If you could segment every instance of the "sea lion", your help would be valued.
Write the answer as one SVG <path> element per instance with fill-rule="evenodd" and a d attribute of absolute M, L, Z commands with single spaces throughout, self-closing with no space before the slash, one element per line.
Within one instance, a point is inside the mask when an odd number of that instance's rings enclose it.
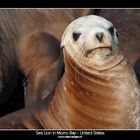
<path fill-rule="evenodd" d="M 31 128 L 68 129 L 134 129 L 138 129 L 140 126 L 139 120 L 140 116 L 140 88 L 137 81 L 135 74 L 131 66 L 130 66 L 122 52 L 120 47 L 119 47 L 117 30 L 114 27 L 112 23 L 102 17 L 90 15 L 88 16 L 80 17 L 72 22 L 66 29 L 62 37 L 61 47 L 63 48 L 64 56 L 65 68 L 65 72 L 62 78 L 55 89 L 51 95 L 48 99 L 43 101 L 39 104 L 33 107 L 14 113 L 8 115 L 0 119 L 0 128 Z"/>
<path fill-rule="evenodd" d="M 134 72 L 132 68 L 127 61 L 122 52 L 118 42 L 118 35 L 117 31 L 113 26 L 113 24 L 103 18 L 96 16 L 87 16 L 78 19 L 71 24 L 66 30 L 63 36 L 62 41 L 62 46 L 65 46 L 64 52 L 65 58 L 65 62 L 66 68 L 65 77 L 61 84 L 60 89 L 64 86 L 65 87 L 64 91 L 58 93 L 66 93 L 65 98 L 68 99 L 68 107 L 74 111 L 69 112 L 67 116 L 74 116 L 71 120 L 72 128 L 96 128 L 100 129 L 105 128 L 120 128 L 124 129 L 135 128 L 139 128 L 140 107 L 140 88 L 138 84 L 137 79 Z M 76 116 L 80 123 L 79 124 L 75 122 Z M 69 101 L 71 97 L 71 102 Z"/>
<path fill-rule="evenodd" d="M 5 107 L 2 106 L 7 100 L 9 105 L 8 99 L 12 96 L 16 89 L 19 82 L 18 80 L 21 75 L 23 76 L 22 80 L 24 81 L 25 85 L 25 103 L 26 107 L 39 101 L 47 97 L 51 90 L 55 87 L 63 72 L 63 59 L 61 54 L 60 43 L 60 39 L 63 32 L 66 26 L 75 19 L 80 16 L 90 14 L 93 12 L 93 9 L 19 9 L 1 9 L 0 12 L 0 106 Z M 16 91 L 18 95 L 20 91 Z M 22 74 L 17 74 L 20 72 Z"/>

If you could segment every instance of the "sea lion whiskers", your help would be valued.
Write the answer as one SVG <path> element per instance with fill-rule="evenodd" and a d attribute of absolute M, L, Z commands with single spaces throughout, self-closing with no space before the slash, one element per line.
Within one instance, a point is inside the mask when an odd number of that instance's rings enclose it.
<path fill-rule="evenodd" d="M 77 61 L 80 65 L 79 61 L 81 61 L 83 56 L 84 56 L 85 52 L 86 47 L 85 49 L 85 47 L 81 47 L 81 50 L 78 51 L 82 51 L 81 52 L 78 58 L 78 62 L 76 59 L 76 63 Z M 77 80 L 79 80 L 79 75 L 75 70 L 75 73 L 77 73 Z M 81 70 L 82 72 L 82 69 Z"/>
<path fill-rule="evenodd" d="M 76 60 L 76 58 L 78 54 L 82 49 L 84 47 L 81 46 L 76 53 L 73 58 Z"/>
<path fill-rule="evenodd" d="M 75 57 L 73 57 L 75 61 L 78 54 L 82 49 L 82 46 L 81 46 L 74 56 Z M 74 69 L 74 73 L 75 77 L 77 77 L 78 80 L 78 76 L 76 70 L 76 66 Z"/>
<path fill-rule="evenodd" d="M 115 40 L 112 40 L 113 45 L 116 45 L 114 46 L 118 47 L 120 46 L 113 41 Z"/>
<path fill-rule="evenodd" d="M 85 56 L 86 47 L 84 47 L 81 49 L 81 53 L 79 57 L 79 61 L 81 61 L 83 59 L 81 58 Z M 83 72 L 83 69 L 81 69 L 81 72 Z"/>

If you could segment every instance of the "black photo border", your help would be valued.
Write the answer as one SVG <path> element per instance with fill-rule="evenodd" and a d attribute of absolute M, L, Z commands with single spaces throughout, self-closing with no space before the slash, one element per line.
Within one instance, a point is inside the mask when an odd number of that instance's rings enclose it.
<path fill-rule="evenodd" d="M 133 1 L 111 0 L 22 0 L 1 0 L 0 7 L 1 9 L 14 8 L 59 8 L 95 8 L 99 9 L 106 8 L 133 8 L 138 8 L 140 7 L 139 2 L 138 0 Z M 138 139 L 139 136 L 140 138 L 140 130 L 36 130 L 38 129 L 30 130 L 16 130 L 18 129 L 7 130 L 1 129 L 0 132 L 0 139 L 4 137 L 5 138 L 11 138 L 9 139 L 18 138 L 23 138 L 23 139 L 27 137 L 31 138 L 46 139 L 60 139 L 57 134 L 55 135 L 46 135 L 46 132 L 53 132 L 57 131 L 66 132 L 74 131 L 78 134 L 82 131 L 88 132 L 93 131 L 102 132 L 105 134 L 103 135 L 101 134 L 83 135 L 82 139 L 93 139 L 113 140 L 115 139 L 119 140 L 123 139 Z M 44 134 L 42 135 L 36 134 L 38 133 L 36 132 L 41 132 Z M 72 137 L 75 139 L 81 139 L 81 138 Z"/>

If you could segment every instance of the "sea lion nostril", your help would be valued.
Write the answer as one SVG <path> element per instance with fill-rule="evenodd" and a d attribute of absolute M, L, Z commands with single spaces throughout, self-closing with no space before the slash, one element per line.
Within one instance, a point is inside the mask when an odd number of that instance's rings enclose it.
<path fill-rule="evenodd" d="M 96 33 L 96 38 L 101 42 L 103 38 L 103 32 L 100 32 Z"/>

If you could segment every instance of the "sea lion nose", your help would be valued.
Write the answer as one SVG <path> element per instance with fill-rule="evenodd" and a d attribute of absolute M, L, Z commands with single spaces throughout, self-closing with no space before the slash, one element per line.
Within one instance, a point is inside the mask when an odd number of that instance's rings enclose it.
<path fill-rule="evenodd" d="M 96 38 L 101 42 L 103 38 L 103 32 L 100 32 L 96 33 Z"/>

